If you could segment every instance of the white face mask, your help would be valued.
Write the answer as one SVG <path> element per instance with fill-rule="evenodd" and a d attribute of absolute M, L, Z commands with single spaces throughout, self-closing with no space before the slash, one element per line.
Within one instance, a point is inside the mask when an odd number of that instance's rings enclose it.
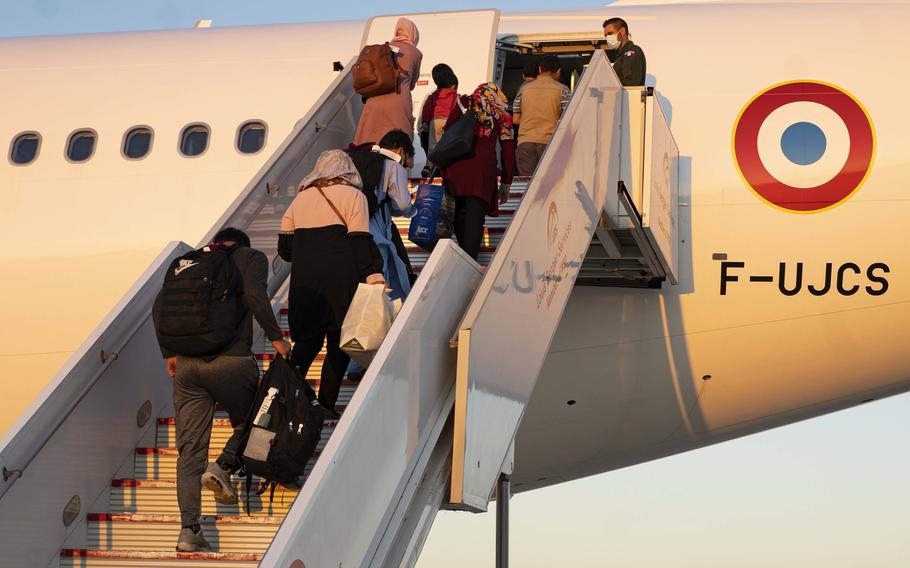
<path fill-rule="evenodd" d="M 614 50 L 618 49 L 621 45 L 621 42 L 619 38 L 618 34 L 611 34 L 606 36 L 606 41 L 609 49 Z"/>

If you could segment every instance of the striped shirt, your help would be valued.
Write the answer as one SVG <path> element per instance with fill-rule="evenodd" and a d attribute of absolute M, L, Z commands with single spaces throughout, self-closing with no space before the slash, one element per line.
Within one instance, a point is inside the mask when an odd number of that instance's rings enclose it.
<path fill-rule="evenodd" d="M 536 79 L 523 85 L 513 103 L 513 114 L 521 114 L 519 136 L 518 143 L 530 142 L 546 144 L 551 136 L 560 117 L 567 107 L 569 102 L 570 94 L 568 87 L 546 75 L 541 75 Z"/>

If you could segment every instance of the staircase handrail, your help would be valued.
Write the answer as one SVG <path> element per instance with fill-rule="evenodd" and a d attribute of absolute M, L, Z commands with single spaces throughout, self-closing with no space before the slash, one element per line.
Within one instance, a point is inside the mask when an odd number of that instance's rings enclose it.
<path fill-rule="evenodd" d="M 325 134 L 334 132 L 335 121 L 343 110 L 348 109 L 353 116 L 341 117 L 356 124 L 362 106 L 361 97 L 354 92 L 351 74 L 356 57 L 340 72 L 303 118 L 298 121 L 293 130 L 203 238 L 199 246 L 209 243 L 219 229 L 230 226 L 247 231 L 255 221 L 261 221 L 266 217 L 275 222 L 275 245 L 266 247 L 258 246 L 268 257 L 270 262 L 269 295 L 273 297 L 289 275 L 290 265 L 277 257 L 277 236 L 282 215 L 296 195 L 299 182 L 313 166 L 318 155 L 314 150 L 321 144 L 327 149 L 335 147 L 344 148 L 352 140 L 345 140 L 342 146 Z M 269 206 L 272 210 L 264 211 Z"/>

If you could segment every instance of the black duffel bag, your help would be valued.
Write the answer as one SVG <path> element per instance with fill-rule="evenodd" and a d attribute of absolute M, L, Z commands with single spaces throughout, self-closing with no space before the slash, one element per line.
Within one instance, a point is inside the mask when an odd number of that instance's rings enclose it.
<path fill-rule="evenodd" d="M 468 111 L 448 129 L 444 133 L 431 152 L 428 158 L 431 163 L 441 168 L 445 168 L 455 162 L 468 156 L 472 153 L 477 123 L 476 114 L 472 111 Z"/>

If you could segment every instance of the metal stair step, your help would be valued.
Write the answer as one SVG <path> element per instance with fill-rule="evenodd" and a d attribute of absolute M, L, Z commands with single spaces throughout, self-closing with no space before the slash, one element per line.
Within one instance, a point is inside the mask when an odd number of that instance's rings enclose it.
<path fill-rule="evenodd" d="M 428 260 L 431 252 L 422 250 L 408 253 L 416 272 L 419 272 L 418 267 L 421 267 Z M 495 248 L 491 247 L 482 247 L 479 255 L 478 256 L 478 262 L 483 265 L 487 265 L 492 262 L 492 258 L 495 252 Z"/>
<path fill-rule="evenodd" d="M 484 231 L 485 238 L 491 238 L 492 235 L 500 235 L 505 232 L 505 228 L 497 227 L 492 228 L 485 226 Z M 404 237 L 406 237 L 408 233 L 409 229 L 409 224 L 403 223 L 395 223 L 395 224 L 399 230 L 399 234 Z M 405 239 L 404 241 L 406 245 L 410 242 Z"/>
<path fill-rule="evenodd" d="M 173 418 L 160 418 L 158 422 L 156 434 L 156 447 L 161 448 L 171 448 L 176 447 L 176 420 Z M 213 422 L 210 441 L 210 448 L 220 449 L 227 441 L 233 433 L 233 428 L 231 427 L 230 420 L 225 418 L 215 418 Z M 333 431 L 338 421 L 327 421 L 323 423 L 322 438 L 325 442 Z"/>
<path fill-rule="evenodd" d="M 145 480 L 164 478 L 176 478 L 178 452 L 177 448 L 170 447 L 166 448 L 137 448 L 134 457 L 134 478 Z M 305 469 L 304 475 L 308 474 L 314 465 L 327 441 L 327 437 L 323 437 L 317 446 L 316 451 Z M 210 462 L 216 461 L 222 448 L 213 444 L 208 453 L 208 458 Z M 238 480 L 242 478 L 234 477 Z"/>
<path fill-rule="evenodd" d="M 502 226 L 492 227 L 485 228 L 482 240 L 482 246 L 497 247 L 503 239 L 506 227 Z M 414 250 L 414 252 L 426 252 L 408 239 L 408 234 L 409 230 L 407 225 L 403 225 L 398 227 L 404 245 L 409 251 Z M 412 254 L 408 254 L 412 264 L 418 263 L 421 264 L 425 263 L 425 259 L 415 258 Z"/>
<path fill-rule="evenodd" d="M 321 379 L 321 374 L 325 358 L 325 347 L 318 357 L 309 368 L 306 377 L 307 382 L 318 392 Z M 255 354 L 261 375 L 268 370 L 271 363 L 278 356 L 272 347 L 269 345 L 263 347 L 261 353 Z M 357 381 L 353 381 L 343 380 L 337 403 L 345 405 L 349 403 L 350 399 L 356 389 Z M 289 336 L 285 338 L 290 341 Z"/>
<path fill-rule="evenodd" d="M 505 204 L 499 206 L 499 212 L 498 216 L 486 216 L 484 225 L 487 228 L 507 226 L 511 221 L 520 203 L 519 201 L 510 201 Z M 406 217 L 392 217 L 393 225 L 400 230 L 404 229 L 406 230 L 410 228 L 411 219 Z"/>
<path fill-rule="evenodd" d="M 275 358 L 275 352 L 269 343 L 267 346 L 263 346 L 263 353 L 258 353 L 254 355 L 260 368 L 260 372 L 263 373 L 268 370 L 269 362 Z M 310 366 L 306 375 L 307 381 L 321 377 L 322 368 L 326 357 L 324 349 L 316 358 Z M 290 331 L 283 331 L 285 340 L 290 340 Z"/>
<path fill-rule="evenodd" d="M 180 515 L 155 515 L 92 513 L 87 515 L 88 527 L 88 550 L 167 550 L 175 546 L 181 526 Z M 283 520 L 283 516 L 241 516 L 206 516 L 201 519 L 201 525 L 206 539 L 216 552 L 248 552 L 260 553 L 265 551 Z"/>
<path fill-rule="evenodd" d="M 60 566 L 64 568 L 92 568 L 96 567 L 117 568 L 147 567 L 164 568 L 176 567 L 183 568 L 206 568 L 217 566 L 236 568 L 255 568 L 263 557 L 263 553 L 220 552 L 197 553 L 179 553 L 171 551 L 102 550 L 72 549 L 63 549 L 61 553 Z"/>
<path fill-rule="evenodd" d="M 110 513 L 115 514 L 127 513 L 144 514 L 167 514 L 171 515 L 179 513 L 176 496 L 176 479 L 114 479 L 112 483 L 110 495 Z M 241 515 L 266 516 L 284 516 L 300 491 L 278 486 L 270 504 L 268 490 L 262 495 L 256 495 L 255 483 L 249 497 L 250 507 L 246 508 L 246 495 L 244 491 L 244 480 L 234 477 L 234 486 L 240 498 L 239 503 L 234 505 L 223 505 L 215 502 L 210 491 L 202 490 L 202 514 L 221 516 Z"/>
<path fill-rule="evenodd" d="M 417 264 L 422 265 L 426 263 L 426 258 L 415 257 L 413 253 L 428 253 L 407 238 L 407 231 L 403 229 L 404 233 L 402 240 L 405 247 L 408 252 L 409 259 L 412 265 Z M 505 227 L 498 227 L 496 231 L 490 232 L 485 231 L 481 241 L 481 246 L 495 248 L 500 244 L 504 236 L 505 231 Z"/>

